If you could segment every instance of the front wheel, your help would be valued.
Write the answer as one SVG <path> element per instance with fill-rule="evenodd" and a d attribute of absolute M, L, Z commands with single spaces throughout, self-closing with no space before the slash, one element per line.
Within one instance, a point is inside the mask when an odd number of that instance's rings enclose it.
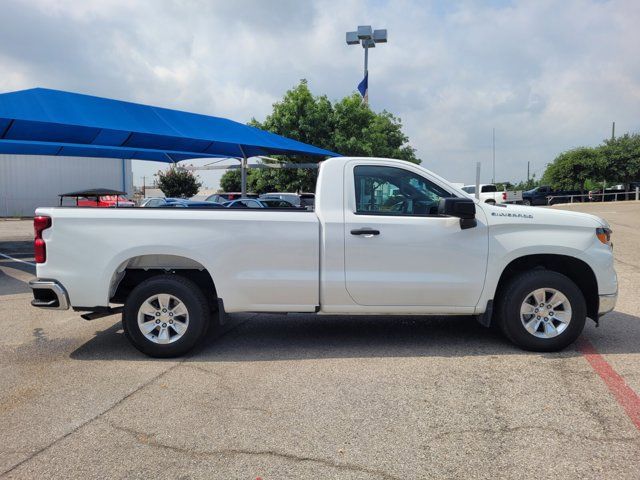
<path fill-rule="evenodd" d="M 531 201 L 527 199 L 523 200 L 523 205 L 527 206 L 531 206 Z"/>
<path fill-rule="evenodd" d="M 540 269 L 521 274 L 512 279 L 498 299 L 498 322 L 505 336 L 515 344 L 527 350 L 544 352 L 561 350 L 575 341 L 583 330 L 586 319 L 586 303 L 582 292 L 572 280 L 557 272 Z"/>
<path fill-rule="evenodd" d="M 207 299 L 198 286 L 190 280 L 180 276 L 167 274 L 153 277 L 139 284 L 130 294 L 125 302 L 122 321 L 125 334 L 136 348 L 149 356 L 166 358 L 180 356 L 188 352 L 204 337 L 210 316 L 210 311 Z"/>

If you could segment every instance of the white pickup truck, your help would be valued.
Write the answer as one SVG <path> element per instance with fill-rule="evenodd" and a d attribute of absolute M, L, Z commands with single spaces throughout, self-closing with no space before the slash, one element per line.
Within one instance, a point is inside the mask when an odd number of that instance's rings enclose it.
<path fill-rule="evenodd" d="M 151 356 L 166 357 L 184 354 L 198 342 L 211 322 L 223 321 L 225 312 L 316 312 L 320 314 L 449 315 L 475 315 L 483 325 L 497 324 L 509 339 L 526 350 L 551 351 L 565 347 L 579 337 L 587 317 L 595 320 L 615 307 L 617 292 L 609 225 L 596 216 L 566 211 L 511 205 L 494 206 L 474 200 L 442 178 L 414 164 L 398 160 L 342 157 L 322 162 L 317 185 L 315 211 L 253 209 L 39 208 L 35 216 L 37 279 L 31 282 L 36 307 L 92 312 L 83 316 L 92 319 L 122 310 L 124 331 L 136 348 Z"/>
<path fill-rule="evenodd" d="M 495 184 L 479 184 L 480 190 L 477 197 L 480 201 L 491 204 L 512 203 L 522 203 L 523 199 L 522 195 L 522 191 L 509 190 L 499 191 Z M 476 185 L 465 185 L 460 188 L 471 197 L 476 196 Z"/>

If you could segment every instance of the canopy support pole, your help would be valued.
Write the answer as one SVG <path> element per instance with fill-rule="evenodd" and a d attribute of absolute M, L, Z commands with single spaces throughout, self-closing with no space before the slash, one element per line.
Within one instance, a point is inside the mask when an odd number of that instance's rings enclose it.
<path fill-rule="evenodd" d="M 241 162 L 241 198 L 246 198 L 247 188 L 247 157 L 241 145 L 238 146 L 242 155 Z"/>

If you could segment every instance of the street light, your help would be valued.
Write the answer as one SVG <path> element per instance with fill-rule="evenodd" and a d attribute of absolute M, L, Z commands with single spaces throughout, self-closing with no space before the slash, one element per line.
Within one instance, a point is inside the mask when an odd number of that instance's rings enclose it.
<path fill-rule="evenodd" d="M 346 43 L 349 45 L 354 45 L 361 44 L 364 50 L 364 80 L 359 84 L 358 88 L 363 97 L 363 102 L 368 103 L 368 48 L 375 48 L 376 43 L 387 43 L 387 29 L 379 29 L 373 30 L 369 24 L 365 26 L 358 26 L 356 31 L 346 32 Z"/>

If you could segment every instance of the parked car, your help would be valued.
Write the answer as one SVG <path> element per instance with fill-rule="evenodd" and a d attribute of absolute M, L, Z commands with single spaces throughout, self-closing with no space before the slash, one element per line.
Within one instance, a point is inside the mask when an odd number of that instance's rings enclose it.
<path fill-rule="evenodd" d="M 98 188 L 60 194 L 60 206 L 63 205 L 64 198 L 75 198 L 75 206 L 84 207 L 108 208 L 117 207 L 134 207 L 136 203 L 126 198 L 126 192 L 102 188 Z"/>
<path fill-rule="evenodd" d="M 573 195 L 573 202 L 581 202 L 583 198 L 582 195 L 585 193 L 578 190 L 555 190 L 549 186 L 539 186 L 527 191 L 523 192 L 523 204 L 528 205 L 551 205 L 571 202 L 571 198 Z"/>
<path fill-rule="evenodd" d="M 136 203 L 121 195 L 104 195 L 106 196 L 101 196 L 96 199 L 84 197 L 79 199 L 76 206 L 85 207 L 98 207 L 102 208 L 117 207 L 134 207 Z"/>
<path fill-rule="evenodd" d="M 314 212 L 295 209 L 251 209 L 241 212 L 228 208 L 193 211 L 187 216 L 182 208 L 167 209 L 161 218 L 150 209 L 38 208 L 34 219 L 36 279 L 30 282 L 36 307 L 86 311 L 88 320 L 122 310 L 124 333 L 136 348 L 150 356 L 169 357 L 185 354 L 203 338 L 210 321 L 223 322 L 225 312 L 317 312 L 322 314 L 449 315 L 474 315 L 483 326 L 497 325 L 511 342 L 533 351 L 559 351 L 580 336 L 587 317 L 595 320 L 615 307 L 618 287 L 608 222 L 596 216 L 573 211 L 533 208 L 520 205 L 491 205 L 474 199 L 430 171 L 404 160 L 335 157 L 321 163 L 317 183 L 318 201 Z"/>
<path fill-rule="evenodd" d="M 198 201 L 179 199 L 173 199 L 177 201 L 169 202 L 159 206 L 161 208 L 179 208 L 202 209 L 210 209 L 225 208 L 222 204 L 214 202 L 204 201 Z"/>
<path fill-rule="evenodd" d="M 480 190 L 479 197 L 480 201 L 491 204 L 514 203 L 520 203 L 522 200 L 522 191 L 499 191 L 495 184 L 480 184 Z M 475 198 L 476 186 L 474 185 L 465 185 L 460 188 L 465 192 L 468 193 L 470 197 Z"/>
<path fill-rule="evenodd" d="M 190 200 L 179 198 L 151 197 L 153 198 L 148 198 L 143 201 L 140 206 L 144 208 L 218 208 L 223 208 L 222 204 L 216 203 L 215 202 L 199 201 Z"/>
<path fill-rule="evenodd" d="M 635 189 L 625 191 L 623 187 L 622 189 L 617 188 L 605 189 L 605 190 L 601 189 L 596 189 L 588 191 L 588 195 L 583 201 L 596 202 L 622 201 L 629 200 L 635 200 Z"/>
<path fill-rule="evenodd" d="M 225 202 L 242 198 L 242 192 L 226 192 L 224 193 L 217 193 L 209 196 L 205 198 L 205 201 L 220 203 L 225 203 Z M 258 198 L 259 195 L 254 193 L 247 193 L 244 198 Z"/>
<path fill-rule="evenodd" d="M 228 208 L 296 208 L 300 208 L 302 207 L 297 207 L 289 202 L 284 200 L 267 198 L 262 198 L 258 199 L 242 199 L 226 202 L 222 205 Z"/>
<path fill-rule="evenodd" d="M 315 193 L 301 193 L 273 192 L 271 193 L 267 193 L 260 195 L 259 199 L 277 199 L 284 200 L 296 206 L 303 207 L 309 209 L 313 209 L 315 201 Z"/>
<path fill-rule="evenodd" d="M 166 204 L 175 202 L 180 199 L 168 197 L 170 198 L 162 197 L 150 197 L 145 199 L 140 203 L 140 207 L 148 208 L 165 206 Z"/>

